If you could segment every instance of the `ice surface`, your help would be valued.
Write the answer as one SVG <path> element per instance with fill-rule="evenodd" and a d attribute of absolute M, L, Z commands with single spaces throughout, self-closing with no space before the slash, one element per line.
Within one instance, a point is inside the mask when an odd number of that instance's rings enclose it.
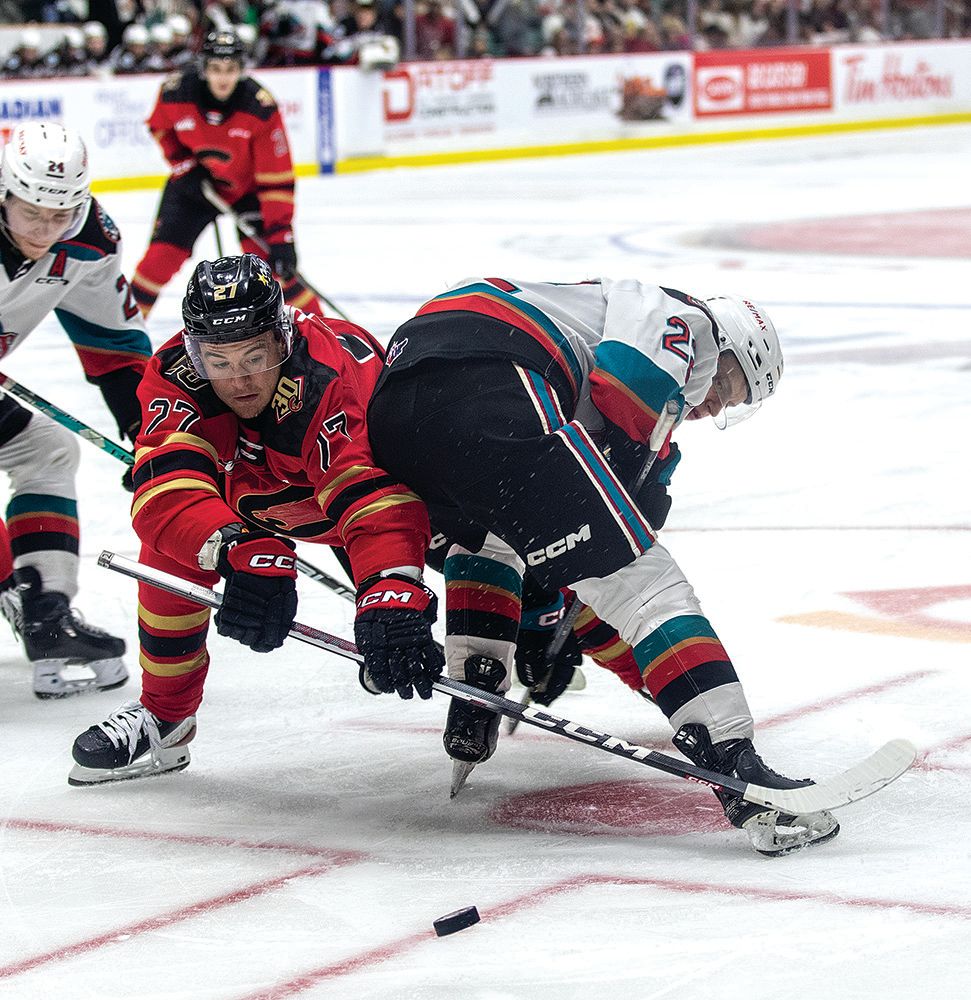
<path fill-rule="evenodd" d="M 871 258 L 747 250 L 730 234 L 763 223 L 967 208 L 971 127 L 945 128 L 318 178 L 299 182 L 297 239 L 303 270 L 357 321 L 385 337 L 424 299 L 472 273 L 550 280 L 635 276 L 702 295 L 741 292 L 770 308 L 787 346 L 786 380 L 764 412 L 724 435 L 709 426 L 686 425 L 666 542 L 682 564 L 743 676 L 768 763 L 796 776 L 833 774 L 895 735 L 912 739 L 923 752 L 917 767 L 879 795 L 841 811 L 842 836 L 820 849 L 773 861 L 753 855 L 706 790 L 522 726 L 452 802 L 440 733 L 446 705 L 371 698 L 358 688 L 353 665 L 294 644 L 264 656 L 217 637 L 191 765 L 184 773 L 101 788 L 68 788 L 72 738 L 139 689 L 40 703 L 14 641 L 0 648 L 0 916 L 0 997 L 191 999 L 305 996 L 373 1000 L 577 1000 L 591 997 L 748 999 L 762 993 L 847 999 L 965 998 L 971 979 L 971 776 L 968 457 L 971 420 L 971 268 L 967 259 L 944 259 L 922 244 Z M 101 548 L 136 555 L 117 462 L 83 444 L 81 610 L 127 638 L 137 667 L 134 583 L 95 567 Z M 108 433 L 112 424 L 53 318 L 2 366 L 13 377 Z M 557 713 L 667 751 L 670 730 L 657 712 L 590 663 L 587 690 L 562 696 Z M 157 194 L 110 194 L 101 199 L 122 228 L 129 275 L 146 246 Z M 351 605 L 301 579 L 301 621 L 350 637 Z M 156 345 L 175 332 L 187 268 L 162 294 L 149 326 Z M 466 905 L 477 905 L 482 923 L 438 940 L 432 919 Z M 329 553 L 303 548 L 305 557 L 340 576 Z"/>

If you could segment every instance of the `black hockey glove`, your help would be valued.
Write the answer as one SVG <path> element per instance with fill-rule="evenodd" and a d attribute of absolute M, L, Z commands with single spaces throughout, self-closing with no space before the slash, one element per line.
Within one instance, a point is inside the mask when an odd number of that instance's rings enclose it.
<path fill-rule="evenodd" d="M 548 660 L 547 651 L 564 613 L 562 597 L 556 603 L 542 608 L 524 609 L 517 638 L 517 646 L 515 654 L 515 665 L 519 682 L 531 690 L 532 700 L 544 706 L 549 706 L 565 691 L 572 679 L 576 668 L 582 661 L 582 654 L 579 642 L 571 628 L 564 643 L 552 660 Z"/>
<path fill-rule="evenodd" d="M 645 516 L 653 529 L 660 530 L 666 521 L 673 501 L 668 493 L 671 478 L 681 458 L 680 450 L 677 444 L 672 442 L 664 459 L 659 458 L 655 460 L 647 477 L 634 499 L 638 507 Z"/>
<path fill-rule="evenodd" d="M 407 577 L 394 574 L 365 581 L 358 590 L 356 619 L 354 629 L 356 644 L 364 659 L 360 682 L 369 690 L 377 690 L 386 693 L 397 692 L 402 699 L 411 699 L 416 690 L 420 698 L 427 699 L 432 696 L 432 682 L 438 678 L 444 665 L 444 655 L 433 639 L 430 627 L 436 618 L 437 598 L 430 589 Z"/>
<path fill-rule="evenodd" d="M 295 247 L 292 241 L 271 244 L 268 249 L 268 261 L 273 272 L 282 282 L 289 282 L 297 273 L 297 257 Z"/>
<path fill-rule="evenodd" d="M 262 531 L 245 532 L 239 531 L 222 543 L 216 569 L 226 580 L 222 604 L 215 617 L 218 633 L 235 639 L 257 652 L 267 652 L 281 646 L 293 624 L 297 608 L 296 579 L 294 545 L 290 540 Z"/>
<path fill-rule="evenodd" d="M 201 164 L 190 159 L 174 164 L 168 185 L 186 193 L 190 192 L 198 197 L 202 197 L 202 186 L 204 182 L 215 183 L 211 173 Z"/>

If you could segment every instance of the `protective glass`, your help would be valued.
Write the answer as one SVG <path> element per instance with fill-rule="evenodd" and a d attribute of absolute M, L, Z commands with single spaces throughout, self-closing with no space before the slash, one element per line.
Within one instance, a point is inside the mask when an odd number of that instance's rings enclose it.
<path fill-rule="evenodd" d="M 721 429 L 736 425 L 756 412 L 761 404 L 760 400 L 753 401 L 752 394 L 740 362 L 732 351 L 723 351 L 719 356 L 717 371 L 712 383 L 722 408 L 713 417 L 716 426 Z"/>
<path fill-rule="evenodd" d="M 187 332 L 183 333 L 183 340 L 193 368 L 200 377 L 209 381 L 245 378 L 279 367 L 291 354 L 291 339 L 284 330 L 273 328 L 243 340 L 227 343 L 221 343 L 199 338 Z"/>

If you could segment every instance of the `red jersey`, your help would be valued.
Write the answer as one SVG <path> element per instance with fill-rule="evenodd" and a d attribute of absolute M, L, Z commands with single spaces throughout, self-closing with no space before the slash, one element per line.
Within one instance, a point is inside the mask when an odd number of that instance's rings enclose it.
<path fill-rule="evenodd" d="M 374 464 L 367 435 L 366 408 L 383 362 L 381 347 L 367 332 L 350 323 L 295 313 L 293 353 L 281 367 L 272 403 L 255 419 L 239 419 L 193 370 L 179 334 L 155 352 L 138 391 L 143 420 L 136 446 L 132 516 L 137 535 L 154 549 L 193 568 L 203 544 L 218 528 L 241 521 L 279 534 L 346 548 L 357 583 L 392 566 L 423 566 L 430 533 L 426 507 L 416 495 Z"/>
<path fill-rule="evenodd" d="M 162 86 L 155 106 L 147 123 L 169 163 L 175 166 L 193 158 L 213 175 L 219 195 L 232 205 L 249 192 L 256 192 L 267 237 L 290 230 L 294 206 L 294 179 L 291 155 L 283 121 L 274 99 L 267 90 L 250 77 L 243 77 L 231 97 L 226 102 L 216 102 L 197 70 L 191 69 L 168 79 Z"/>

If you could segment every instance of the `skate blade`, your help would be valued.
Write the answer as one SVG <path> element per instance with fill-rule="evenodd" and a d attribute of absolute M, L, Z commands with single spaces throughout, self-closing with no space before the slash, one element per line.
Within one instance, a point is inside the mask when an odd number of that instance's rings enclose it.
<path fill-rule="evenodd" d="M 91 768 L 75 763 L 67 779 L 69 785 L 76 787 L 135 779 L 185 769 L 189 764 L 191 759 L 188 745 L 196 734 L 195 716 L 184 721 L 190 723 L 184 734 L 179 737 L 175 743 L 160 748 L 154 758 L 149 750 L 142 757 L 121 768 L 111 769 Z M 175 730 L 170 736 L 176 734 L 179 730 Z"/>
<path fill-rule="evenodd" d="M 776 858 L 824 843 L 836 837 L 840 831 L 840 825 L 830 812 L 822 811 L 818 813 L 799 816 L 781 816 L 774 811 L 756 815 L 742 825 L 753 847 L 757 852 L 767 857 Z"/>
<path fill-rule="evenodd" d="M 128 671 L 119 657 L 100 661 L 89 661 L 82 663 L 70 660 L 52 660 L 35 663 L 33 687 L 35 697 L 42 700 L 68 697 L 89 692 L 113 690 L 124 685 L 129 679 Z"/>
<path fill-rule="evenodd" d="M 148 754 L 148 760 L 144 762 L 136 762 L 125 767 L 112 770 L 94 769 L 75 764 L 68 776 L 68 785 L 79 787 L 135 779 L 185 769 L 189 764 L 191 759 L 188 747 L 173 747 L 161 750 L 156 761 Z"/>
<path fill-rule="evenodd" d="M 455 760 L 457 761 L 453 761 L 450 791 L 450 799 L 454 799 L 463 788 L 469 776 L 475 768 L 476 764 Z"/>

